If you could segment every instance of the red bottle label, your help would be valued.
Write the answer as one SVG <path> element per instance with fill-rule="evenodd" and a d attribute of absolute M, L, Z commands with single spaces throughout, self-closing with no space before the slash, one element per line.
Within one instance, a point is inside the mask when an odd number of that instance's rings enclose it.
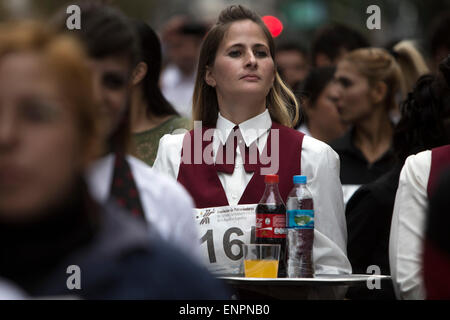
<path fill-rule="evenodd" d="M 286 238 L 286 216 L 282 214 L 260 214 L 256 213 L 256 237 L 261 238 Z"/>

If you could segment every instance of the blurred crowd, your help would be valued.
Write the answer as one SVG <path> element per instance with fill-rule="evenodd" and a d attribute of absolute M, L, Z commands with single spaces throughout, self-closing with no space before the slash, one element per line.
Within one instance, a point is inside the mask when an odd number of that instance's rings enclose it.
<path fill-rule="evenodd" d="M 173 137 L 192 129 L 194 120 L 211 121 L 211 126 L 219 128 L 228 119 L 252 119 L 258 112 L 247 115 L 228 106 L 230 102 L 247 101 L 236 96 L 234 101 L 226 95 L 233 92 L 227 85 L 233 66 L 212 70 L 208 55 L 219 56 L 228 34 L 213 39 L 210 32 L 251 17 L 213 23 L 180 15 L 172 17 L 161 30 L 153 30 L 148 22 L 129 18 L 117 8 L 94 1 L 81 3 L 81 30 L 67 30 L 65 7 L 45 21 L 9 21 L 0 23 L 0 299 L 74 296 L 85 299 L 229 299 L 233 292 L 212 275 L 204 265 L 193 208 L 205 208 L 194 180 L 206 177 L 194 168 L 184 168 L 180 161 L 183 139 L 173 143 Z M 274 40 L 274 51 L 262 52 L 273 60 L 275 77 L 269 85 L 280 82 L 289 102 L 288 121 L 270 108 L 270 119 L 305 135 L 303 147 L 327 158 L 322 166 L 308 167 L 307 153 L 299 155 L 302 170 L 312 170 L 319 181 L 318 170 L 336 170 L 338 187 L 331 196 L 339 199 L 333 222 L 342 233 L 335 237 L 324 231 L 332 249 L 339 251 L 334 268 L 339 273 L 366 274 L 369 266 L 379 266 L 382 275 L 391 275 L 392 282 L 381 290 L 351 289 L 345 295 L 350 299 L 450 299 L 450 247 L 448 187 L 450 180 L 450 12 L 443 12 L 429 29 L 425 47 L 418 47 L 416 39 L 406 39 L 378 48 L 357 31 L 340 24 L 327 24 L 317 29 L 312 39 Z M 69 290 L 67 266 L 76 265 L 82 270 L 82 290 Z M 217 181 L 225 188 L 224 203 L 233 203 L 227 192 L 238 180 L 227 182 L 226 173 L 220 173 Z M 206 110 L 211 87 L 219 104 L 209 106 L 215 113 Z M 289 111 L 291 106 L 299 106 L 299 114 Z M 323 176 L 320 183 L 334 185 Z M 250 182 L 242 172 L 244 187 Z"/>

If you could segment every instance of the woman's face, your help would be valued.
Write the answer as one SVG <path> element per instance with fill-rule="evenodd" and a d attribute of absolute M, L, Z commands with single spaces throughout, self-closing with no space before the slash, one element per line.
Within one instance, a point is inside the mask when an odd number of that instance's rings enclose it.
<path fill-rule="evenodd" d="M 70 102 L 65 99 L 55 78 L 51 76 L 45 67 L 41 57 L 32 53 L 16 53 L 4 56 L 0 61 L 0 218 L 11 220 L 30 219 L 33 214 L 55 204 L 65 195 L 73 184 L 75 177 L 82 171 L 82 150 L 79 131 L 74 112 Z"/>
<path fill-rule="evenodd" d="M 250 20 L 245 20 L 232 23 L 226 33 L 217 51 L 215 61 L 213 66 L 208 68 L 205 79 L 208 84 L 216 88 L 218 99 L 244 98 L 253 97 L 265 98 L 269 92 L 273 84 L 275 75 L 274 62 L 270 52 L 268 43 L 263 31 L 257 24 Z"/>
<path fill-rule="evenodd" d="M 338 111 L 337 106 L 339 90 L 338 85 L 332 80 L 322 91 L 313 106 L 305 105 L 308 118 L 310 121 L 310 125 L 314 125 L 321 133 L 321 137 L 323 137 L 327 140 L 324 142 L 330 142 L 338 138 L 344 134 L 347 129 L 347 125 L 341 121 Z"/>
<path fill-rule="evenodd" d="M 106 137 L 113 133 L 119 124 L 126 109 L 128 100 L 130 97 L 130 65 L 128 57 L 124 56 L 111 56 L 99 59 L 89 59 L 89 64 L 93 73 L 94 97 L 100 107 L 104 131 Z"/>
<path fill-rule="evenodd" d="M 370 98 L 370 89 L 368 79 L 359 73 L 355 66 L 345 60 L 338 63 L 335 78 L 337 80 L 339 91 L 339 98 L 337 102 L 338 112 L 343 122 L 350 124 L 355 124 L 369 117 L 374 111 Z"/>

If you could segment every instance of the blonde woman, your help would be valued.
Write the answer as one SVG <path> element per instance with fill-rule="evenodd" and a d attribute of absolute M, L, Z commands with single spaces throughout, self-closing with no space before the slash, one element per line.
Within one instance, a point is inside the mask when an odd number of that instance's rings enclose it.
<path fill-rule="evenodd" d="M 340 178 L 343 185 L 345 202 L 349 199 L 353 193 L 360 185 L 372 182 L 391 169 L 394 164 L 394 155 L 391 147 L 394 125 L 391 119 L 391 112 L 398 109 L 398 97 L 404 95 L 404 80 L 401 70 L 394 57 L 386 50 L 378 48 L 364 48 L 350 52 L 338 63 L 335 75 L 339 88 L 337 107 L 341 120 L 346 124 L 351 126 L 349 131 L 342 137 L 332 142 L 331 146 L 339 155 L 341 162 L 341 169 Z"/>
<path fill-rule="evenodd" d="M 166 135 L 161 140 L 154 168 L 170 175 L 182 183 L 192 196 L 197 208 L 211 208 L 257 204 L 264 191 L 264 174 L 278 174 L 280 178 L 279 189 L 284 202 L 293 185 L 291 176 L 300 174 L 308 176 L 308 184 L 315 201 L 315 225 L 314 260 L 316 273 L 351 273 L 351 267 L 346 256 L 346 231 L 341 188 L 339 178 L 339 159 L 336 153 L 326 144 L 292 129 L 298 118 L 298 105 L 293 94 L 280 79 L 274 61 L 274 42 L 268 30 L 257 14 L 242 6 L 230 6 L 222 11 L 215 26 L 211 29 L 204 40 L 201 50 L 193 99 L 193 113 L 194 129 L 185 135 Z M 208 230 L 201 231 L 205 255 L 211 264 L 230 264 L 243 256 L 239 245 L 227 249 L 226 244 L 232 240 L 236 244 L 250 241 L 250 232 L 243 221 L 230 219 L 225 231 L 216 230 L 213 214 L 208 221 Z M 202 130 L 195 130 L 201 120 Z M 232 143 L 235 135 L 238 146 Z M 229 157 L 229 150 L 235 157 Z"/>

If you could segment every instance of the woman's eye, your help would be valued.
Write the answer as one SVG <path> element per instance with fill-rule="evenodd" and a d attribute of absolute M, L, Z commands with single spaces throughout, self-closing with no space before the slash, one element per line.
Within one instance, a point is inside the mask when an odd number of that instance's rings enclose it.
<path fill-rule="evenodd" d="M 234 51 L 230 51 L 229 54 L 230 57 L 239 57 L 241 53 L 241 52 L 237 50 L 232 50 Z"/>
<path fill-rule="evenodd" d="M 350 87 L 353 83 L 349 79 L 345 78 L 338 78 L 338 82 L 344 87 L 346 88 Z"/>
<path fill-rule="evenodd" d="M 55 119 L 58 113 L 55 107 L 47 103 L 36 101 L 29 101 L 23 103 L 20 109 L 22 118 L 30 122 L 37 123 L 42 123 L 49 122 Z"/>
<path fill-rule="evenodd" d="M 259 50 L 255 52 L 255 55 L 258 57 L 267 57 L 268 55 L 266 51 Z"/>
<path fill-rule="evenodd" d="M 102 84 L 106 87 L 113 90 L 119 90 L 125 87 L 127 82 L 127 80 L 125 76 L 121 74 L 112 72 L 108 72 L 103 75 Z"/>

